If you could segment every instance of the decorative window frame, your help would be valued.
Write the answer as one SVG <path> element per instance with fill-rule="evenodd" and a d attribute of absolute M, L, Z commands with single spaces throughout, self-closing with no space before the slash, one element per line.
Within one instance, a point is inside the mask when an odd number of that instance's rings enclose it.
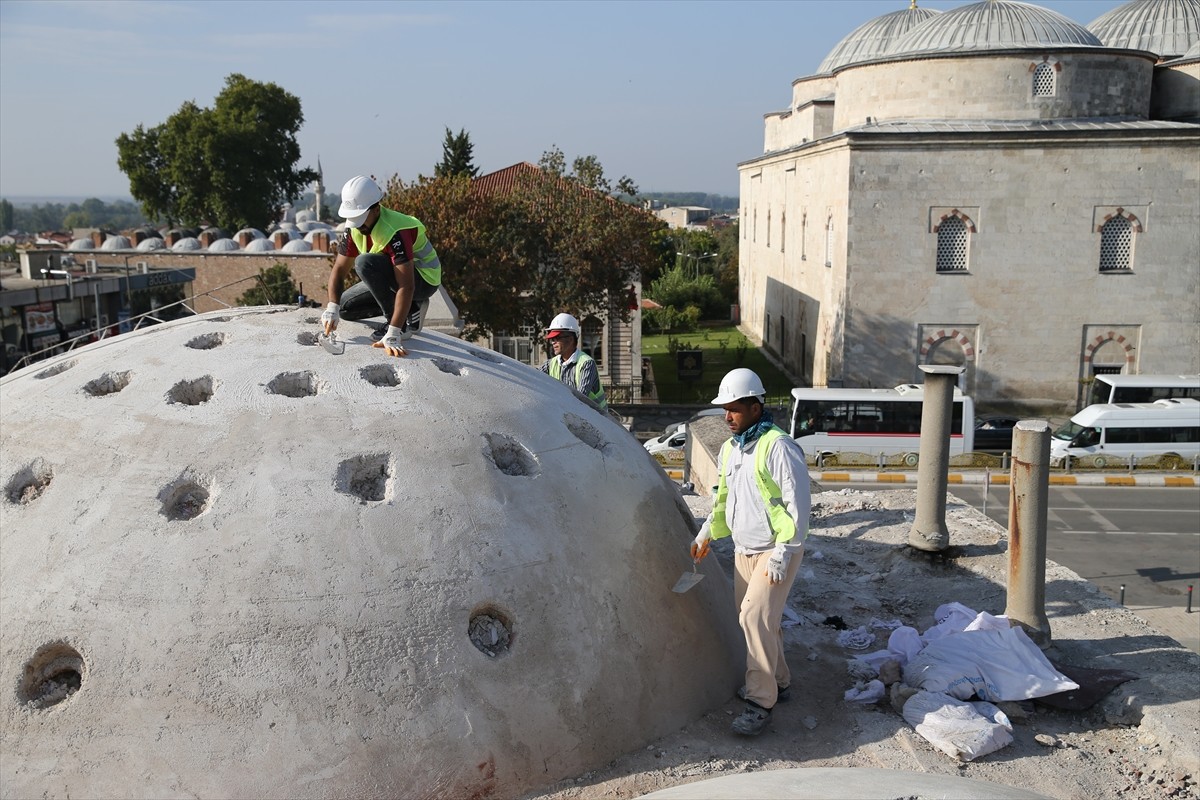
<path fill-rule="evenodd" d="M 1052 98 L 1057 97 L 1058 77 L 1062 70 L 1061 61 L 1050 62 L 1050 55 L 1044 55 L 1042 62 L 1033 62 L 1029 64 L 1028 71 L 1030 75 L 1030 98 Z M 1039 75 L 1050 75 L 1052 83 L 1048 93 L 1038 93 Z"/>
<path fill-rule="evenodd" d="M 1132 274 L 1136 255 L 1137 238 L 1146 231 L 1149 206 L 1143 206 L 1095 206 L 1093 217 L 1093 232 L 1099 235 L 1096 246 L 1095 260 L 1099 274 Z M 1105 269 L 1102 264 L 1103 246 L 1103 231 L 1106 224 L 1115 217 L 1120 217 L 1129 222 L 1131 235 L 1129 261 L 1127 266 Z"/>
<path fill-rule="evenodd" d="M 965 228 L 967 236 L 965 262 L 963 268 L 947 269 L 937 269 L 939 249 L 935 240 L 934 251 L 935 270 L 938 275 L 960 274 L 970 274 L 970 253 L 973 240 L 978 231 L 977 221 L 980 213 L 979 207 L 960 207 L 930 207 L 928 232 L 936 236 L 944 222 L 951 218 L 955 218 L 962 222 Z"/>

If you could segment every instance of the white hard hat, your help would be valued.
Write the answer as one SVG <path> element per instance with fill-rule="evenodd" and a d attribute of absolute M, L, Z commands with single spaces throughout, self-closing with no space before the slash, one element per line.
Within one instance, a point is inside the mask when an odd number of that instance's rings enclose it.
<path fill-rule="evenodd" d="M 715 405 L 723 405 L 752 396 L 757 398 L 760 403 L 765 402 L 765 389 L 759 376 L 751 370 L 746 368 L 737 368 L 727 373 L 720 383 L 718 394 L 711 402 Z"/>
<path fill-rule="evenodd" d="M 572 315 L 565 313 L 558 313 L 553 319 L 546 331 L 547 338 L 553 339 L 562 332 L 569 332 L 575 335 L 576 339 L 580 337 L 581 329 L 578 320 Z"/>
<path fill-rule="evenodd" d="M 383 196 L 383 192 L 377 183 L 369 177 L 359 175 L 352 178 L 344 184 L 341 193 L 341 203 L 338 214 L 346 219 L 347 223 L 354 227 L 358 227 L 366 217 L 371 206 L 380 201 Z"/>

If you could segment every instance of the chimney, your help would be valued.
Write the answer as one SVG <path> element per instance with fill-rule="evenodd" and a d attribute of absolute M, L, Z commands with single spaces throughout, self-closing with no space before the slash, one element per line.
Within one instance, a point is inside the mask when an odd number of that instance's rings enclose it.
<path fill-rule="evenodd" d="M 240 231 L 236 234 L 237 242 L 242 249 L 245 249 L 251 241 L 253 241 L 253 235 L 248 231 Z"/>
<path fill-rule="evenodd" d="M 135 247 L 146 239 L 146 232 L 140 228 L 131 232 L 130 237 L 132 245 Z"/>
<path fill-rule="evenodd" d="M 282 250 L 284 246 L 290 241 L 290 237 L 286 230 L 278 230 L 272 236 L 272 241 L 276 250 Z"/>
<path fill-rule="evenodd" d="M 311 245 L 314 251 L 323 252 L 330 252 L 330 238 L 327 231 L 317 231 L 313 233 Z"/>
<path fill-rule="evenodd" d="M 178 229 L 169 229 L 165 235 L 164 243 L 168 248 L 172 247 L 182 238 L 181 233 Z"/>
<path fill-rule="evenodd" d="M 215 235 L 209 230 L 204 230 L 199 234 L 198 239 L 201 244 L 204 248 L 208 248 L 212 244 L 215 239 Z"/>
<path fill-rule="evenodd" d="M 91 240 L 95 249 L 99 249 L 103 243 L 105 236 L 102 230 L 96 230 L 91 233 Z"/>

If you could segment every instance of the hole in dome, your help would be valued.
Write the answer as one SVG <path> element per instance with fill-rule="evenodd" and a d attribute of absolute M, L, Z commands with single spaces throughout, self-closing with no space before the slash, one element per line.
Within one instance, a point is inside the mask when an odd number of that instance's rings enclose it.
<path fill-rule="evenodd" d="M 61 373 L 75 366 L 77 362 L 75 359 L 70 361 L 62 362 L 37 373 L 34 377 L 38 379 L 45 379 Z"/>
<path fill-rule="evenodd" d="M 232 318 L 227 316 L 211 318 L 207 321 L 219 323 L 223 323 L 230 322 Z"/>
<path fill-rule="evenodd" d="M 113 394 L 119 392 L 128 386 L 132 377 L 132 371 L 122 371 L 124 372 L 107 373 L 98 378 L 91 381 L 84 386 L 84 391 L 89 395 L 98 397 Z"/>
<path fill-rule="evenodd" d="M 196 379 L 181 381 L 171 388 L 167 395 L 168 402 L 173 404 L 198 405 L 206 402 L 211 399 L 214 393 L 215 380 L 210 376 L 204 376 Z"/>
<path fill-rule="evenodd" d="M 192 349 L 203 350 L 212 349 L 226 343 L 226 333 L 210 333 L 195 337 L 187 342 L 185 346 Z"/>
<path fill-rule="evenodd" d="M 309 316 L 304 319 L 304 324 L 315 325 L 320 323 L 320 318 L 316 316 Z"/>
<path fill-rule="evenodd" d="M 360 376 L 371 385 L 378 387 L 392 387 L 400 385 L 401 381 L 398 369 L 389 363 L 376 363 L 360 369 Z"/>
<path fill-rule="evenodd" d="M 493 605 L 485 605 L 472 612 L 468 626 L 468 635 L 472 643 L 479 651 L 492 658 L 504 655 L 509 652 L 514 637 L 510 617 Z"/>
<path fill-rule="evenodd" d="M 590 447 L 603 453 L 610 443 L 597 429 L 585 420 L 573 414 L 564 414 L 563 422 L 571 433 Z"/>
<path fill-rule="evenodd" d="M 159 492 L 159 499 L 162 503 L 161 513 L 172 521 L 180 521 L 194 519 L 203 513 L 210 506 L 211 496 L 209 481 L 189 475 L 185 475 L 165 487 Z"/>
<path fill-rule="evenodd" d="M 83 658 L 75 648 L 65 642 L 57 641 L 41 646 L 24 666 L 17 690 L 18 698 L 21 703 L 36 709 L 42 709 L 61 703 L 81 688 L 85 669 Z"/>
<path fill-rule="evenodd" d="M 298 333 L 297 338 L 298 344 L 309 346 L 317 345 L 319 341 L 317 333 L 309 331 Z"/>
<path fill-rule="evenodd" d="M 359 498 L 362 503 L 386 500 L 386 491 L 391 472 L 388 456 L 384 453 L 360 455 L 344 461 L 339 465 L 337 479 L 337 491 Z"/>
<path fill-rule="evenodd" d="M 535 476 L 540 474 L 540 465 L 532 453 L 520 443 L 511 437 L 503 434 L 484 434 L 487 445 L 483 453 L 505 474 L 516 476 Z"/>
<path fill-rule="evenodd" d="M 40 497 L 53 479 L 53 469 L 43 458 L 37 458 L 31 463 L 17 472 L 7 485 L 5 489 L 5 494 L 9 502 L 21 505 L 30 503 Z"/>
<path fill-rule="evenodd" d="M 466 374 L 465 366 L 460 363 L 451 359 L 441 358 L 433 358 L 434 365 L 441 371 L 448 374 L 457 375 L 461 376 Z"/>
<path fill-rule="evenodd" d="M 501 364 L 505 362 L 502 356 L 492 351 L 487 350 L 481 349 L 472 349 L 470 352 L 479 359 L 495 364 Z"/>
<path fill-rule="evenodd" d="M 283 373 L 274 378 L 267 386 L 268 392 L 295 398 L 314 396 L 318 393 L 319 385 L 316 375 L 308 370 L 303 372 Z"/>

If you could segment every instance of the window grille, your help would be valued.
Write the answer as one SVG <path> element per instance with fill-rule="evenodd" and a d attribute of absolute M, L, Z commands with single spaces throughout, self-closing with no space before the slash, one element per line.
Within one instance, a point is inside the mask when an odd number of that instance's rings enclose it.
<path fill-rule="evenodd" d="M 1132 263 L 1133 239 L 1133 227 L 1130 221 L 1123 216 L 1117 215 L 1108 220 L 1101 228 L 1101 239 L 1099 272 L 1124 271 L 1131 269 Z"/>
<path fill-rule="evenodd" d="M 1055 95 L 1055 91 L 1056 77 L 1054 68 L 1049 63 L 1041 63 L 1034 69 L 1032 83 L 1033 95 L 1036 97 L 1050 97 Z"/>
<path fill-rule="evenodd" d="M 939 226 L 937 232 L 936 271 L 941 272 L 957 272 L 966 270 L 969 238 L 967 226 L 962 219 L 956 216 L 950 216 L 943 220 Z"/>

